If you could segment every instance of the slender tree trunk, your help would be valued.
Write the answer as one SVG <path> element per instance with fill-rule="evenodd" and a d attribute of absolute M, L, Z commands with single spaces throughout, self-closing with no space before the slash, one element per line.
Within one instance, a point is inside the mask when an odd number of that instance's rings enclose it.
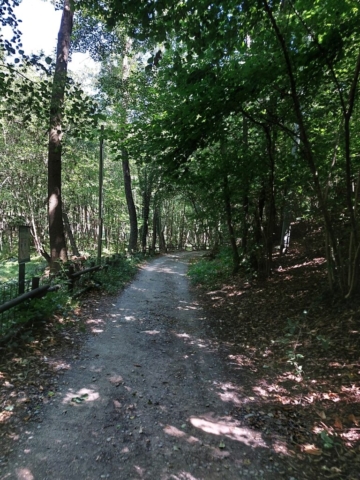
<path fill-rule="evenodd" d="M 152 228 L 153 226 L 152 235 L 152 250 L 154 254 L 156 250 L 156 246 L 157 228 L 157 209 L 155 205 L 154 206 L 153 217 Z"/>
<path fill-rule="evenodd" d="M 128 248 L 130 253 L 131 253 L 137 250 L 138 232 L 138 228 L 136 208 L 134 203 L 131 185 L 131 178 L 128 154 L 127 150 L 123 148 L 122 153 L 122 164 L 124 181 L 125 193 L 129 215 L 130 225 L 130 235 Z"/>
<path fill-rule="evenodd" d="M 147 242 L 147 238 L 149 227 L 150 202 L 151 200 L 151 185 L 146 184 L 143 193 L 143 222 L 141 234 L 141 240 L 142 250 L 144 251 L 146 250 Z"/>
<path fill-rule="evenodd" d="M 159 243 L 159 250 L 162 254 L 166 252 L 166 244 L 164 235 L 164 231 L 162 227 L 161 215 L 159 206 L 157 207 L 156 208 L 156 224 L 157 222 L 156 228 L 158 233 Z"/>
<path fill-rule="evenodd" d="M 62 214 L 61 181 L 62 141 L 62 118 L 67 72 L 67 68 L 70 45 L 70 40 L 73 23 L 73 13 L 71 10 L 71 0 L 64 0 L 64 6 L 58 38 L 56 57 L 56 64 L 53 82 L 50 110 L 49 141 L 48 148 L 48 211 L 49 227 L 50 249 L 50 268 L 52 272 L 57 272 L 60 266 L 59 261 L 67 261 L 67 252 Z"/>
<path fill-rule="evenodd" d="M 239 271 L 240 259 L 237 247 L 236 241 L 235 234 L 232 221 L 232 214 L 230 196 L 227 174 L 224 177 L 224 198 L 226 217 L 231 247 L 232 247 L 233 257 L 233 274 L 235 274 Z"/>
<path fill-rule="evenodd" d="M 64 208 L 64 205 L 63 207 L 63 211 L 62 211 L 64 226 L 71 246 L 73 255 L 77 256 L 81 256 L 80 255 L 71 227 L 67 213 Z"/>
<path fill-rule="evenodd" d="M 266 254 L 267 258 L 266 265 L 266 276 L 269 276 L 271 272 L 273 250 L 275 223 L 276 210 L 275 199 L 275 140 L 276 139 L 272 138 L 271 130 L 267 129 L 266 133 L 267 139 L 267 147 L 270 166 L 267 197 L 268 200 L 267 205 L 266 234 Z"/>
<path fill-rule="evenodd" d="M 180 220 L 180 224 L 178 242 L 178 248 L 181 249 L 184 247 L 184 238 L 185 220 L 185 215 L 186 207 L 185 202 L 184 204 Z"/>
<path fill-rule="evenodd" d="M 268 0 L 262 0 L 264 7 L 281 47 L 284 58 L 285 64 L 290 86 L 290 90 L 295 114 L 298 124 L 302 150 L 304 157 L 308 164 L 312 175 L 314 187 L 323 217 L 334 259 L 339 273 L 338 282 L 340 288 L 343 294 L 346 280 L 343 271 L 343 267 L 331 217 L 326 205 L 324 196 L 320 182 L 311 144 L 309 138 L 302 110 L 291 58 L 285 39 L 279 27 L 273 14 L 272 8 Z"/>
<path fill-rule="evenodd" d="M 43 256 L 48 263 L 50 263 L 50 259 L 51 260 L 49 255 L 45 250 L 43 246 L 40 238 L 38 234 L 38 229 L 35 220 L 34 214 L 32 212 L 31 217 L 31 233 L 33 237 L 36 250 L 39 254 Z"/>

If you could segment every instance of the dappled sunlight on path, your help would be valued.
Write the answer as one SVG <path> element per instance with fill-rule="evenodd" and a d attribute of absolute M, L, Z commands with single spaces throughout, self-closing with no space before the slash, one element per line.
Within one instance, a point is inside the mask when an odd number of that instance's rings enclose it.
<path fill-rule="evenodd" d="M 100 478 L 153 480 L 158 479 L 233 480 L 249 474 L 252 478 L 279 480 L 274 467 L 268 460 L 269 455 L 274 455 L 278 462 L 282 461 L 274 446 L 261 429 L 253 428 L 231 413 L 234 408 L 246 408 L 249 400 L 240 377 L 236 380 L 231 377 L 218 349 L 225 347 L 206 335 L 204 327 L 208 320 L 201 305 L 190 296 L 186 275 L 186 262 L 164 256 L 142 267 L 140 275 L 108 308 L 98 308 L 87 320 L 90 335 L 80 357 L 71 362 L 69 369 L 59 372 L 58 385 L 48 396 L 43 425 L 39 429 L 31 428 L 28 435 L 20 439 L 16 468 L 37 478 L 55 478 L 59 480 L 92 480 Z"/>

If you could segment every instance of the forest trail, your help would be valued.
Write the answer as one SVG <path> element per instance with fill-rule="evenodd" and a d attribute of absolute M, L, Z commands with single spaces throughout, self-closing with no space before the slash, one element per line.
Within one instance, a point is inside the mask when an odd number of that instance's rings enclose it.
<path fill-rule="evenodd" d="M 43 423 L 30 423 L 25 426 L 7 464 L 2 471 L 1 479 L 29 480 L 144 479 L 157 480 L 164 479 L 270 479 L 293 478 L 281 470 L 281 458 L 277 459 L 261 433 L 250 429 L 231 417 L 230 409 L 235 405 L 246 404 L 247 398 L 241 394 L 242 379 L 238 372 L 230 370 L 219 351 L 218 344 L 206 334 L 206 315 L 189 290 L 186 273 L 188 260 L 195 254 L 186 252 L 160 257 L 144 265 L 135 280 L 122 292 L 111 306 L 100 305 L 96 316 L 89 319 L 93 333 L 82 348 L 78 359 L 58 365 L 58 387 L 48 404 L 44 406 Z"/>

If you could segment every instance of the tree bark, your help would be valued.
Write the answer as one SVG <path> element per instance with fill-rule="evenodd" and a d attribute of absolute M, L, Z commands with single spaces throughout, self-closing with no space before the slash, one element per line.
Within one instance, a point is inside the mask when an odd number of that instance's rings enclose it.
<path fill-rule="evenodd" d="M 129 215 L 130 225 L 130 235 L 128 247 L 130 253 L 131 253 L 137 250 L 138 232 L 137 214 L 132 192 L 131 183 L 131 178 L 128 154 L 127 150 L 124 148 L 122 151 L 122 164 L 124 181 L 125 193 Z"/>
<path fill-rule="evenodd" d="M 164 231 L 162 227 L 162 225 L 160 209 L 159 207 L 156 208 L 157 212 L 156 215 L 157 227 L 159 242 L 159 250 L 161 253 L 165 253 L 166 251 L 166 244 L 164 235 Z"/>
<path fill-rule="evenodd" d="M 233 228 L 231 204 L 229 188 L 228 183 L 228 178 L 226 174 L 223 180 L 224 192 L 223 190 L 227 225 L 228 229 L 230 242 L 232 248 L 233 256 L 233 274 L 235 274 L 239 271 L 240 259 L 237 247 L 234 228 Z"/>
<path fill-rule="evenodd" d="M 74 236 L 71 227 L 67 213 L 64 208 L 64 205 L 63 207 L 63 211 L 62 211 L 64 226 L 71 246 L 73 255 L 78 256 L 80 256 L 79 250 L 78 250 Z"/>
<path fill-rule="evenodd" d="M 152 242 L 152 246 L 151 248 L 153 253 L 155 253 L 156 249 L 157 228 L 157 210 L 155 206 L 154 205 L 153 217 L 153 221 Z"/>
<path fill-rule="evenodd" d="M 64 5 L 60 28 L 58 35 L 56 58 L 56 66 L 53 81 L 50 110 L 49 134 L 48 155 L 48 211 L 50 246 L 50 268 L 53 273 L 57 272 L 60 267 L 60 261 L 67 262 L 67 252 L 62 212 L 61 185 L 62 138 L 63 134 L 62 129 L 62 119 L 64 98 L 67 76 L 67 68 L 70 46 L 70 40 L 73 23 L 73 13 L 71 10 L 71 0 L 64 0 Z"/>
<path fill-rule="evenodd" d="M 144 184 L 142 195 L 143 200 L 142 215 L 142 220 L 143 222 L 141 230 L 141 244 L 143 252 L 147 251 L 146 250 L 147 242 L 147 238 L 149 227 L 150 204 L 151 200 L 151 183 L 152 185 L 151 179 L 152 175 L 148 176 L 146 171 L 145 173 Z"/>

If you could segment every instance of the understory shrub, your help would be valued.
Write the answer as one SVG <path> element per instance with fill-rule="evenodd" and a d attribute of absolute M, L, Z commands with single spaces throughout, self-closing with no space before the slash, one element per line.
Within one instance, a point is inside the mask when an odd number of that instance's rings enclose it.
<path fill-rule="evenodd" d="M 223 247 L 218 254 L 214 258 L 208 254 L 207 254 L 191 263 L 188 270 L 188 274 L 193 284 L 198 285 L 202 285 L 206 287 L 216 287 L 232 276 L 233 266 L 232 250 L 227 247 Z"/>

